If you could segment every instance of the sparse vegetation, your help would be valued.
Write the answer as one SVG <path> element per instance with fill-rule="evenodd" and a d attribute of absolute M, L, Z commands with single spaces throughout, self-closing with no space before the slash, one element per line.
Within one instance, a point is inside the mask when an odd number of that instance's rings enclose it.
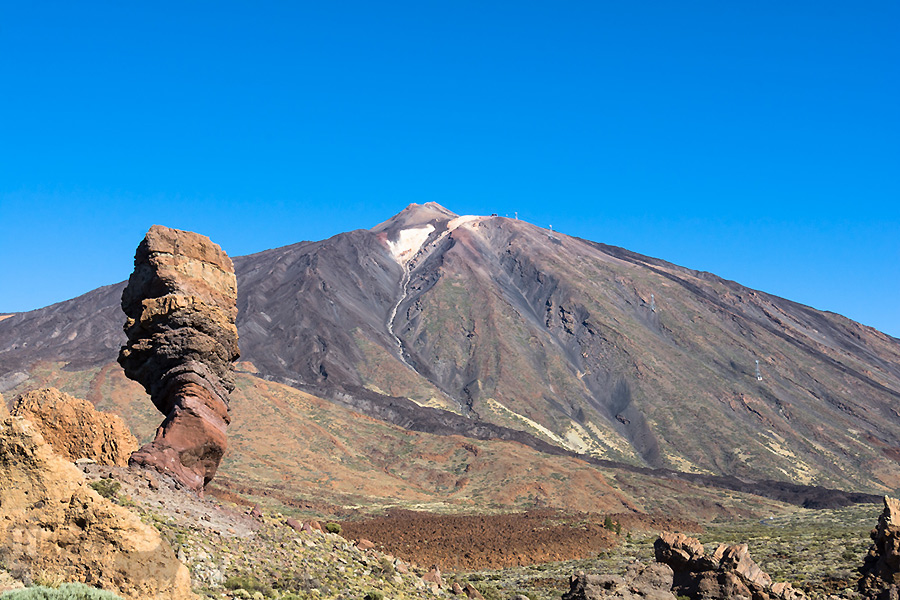
<path fill-rule="evenodd" d="M 342 528 L 340 524 L 334 522 L 330 522 L 325 524 L 325 530 L 330 533 L 337 534 L 341 534 Z"/>
<path fill-rule="evenodd" d="M 91 483 L 90 487 L 96 491 L 100 495 L 106 498 L 114 500 L 116 499 L 121 488 L 121 483 L 111 478 L 106 479 L 100 479 Z"/>
<path fill-rule="evenodd" d="M 0 600 L 124 600 L 119 596 L 107 591 L 94 588 L 78 583 L 67 583 L 55 588 L 43 586 L 39 586 L 10 591 L 0 594 Z"/>

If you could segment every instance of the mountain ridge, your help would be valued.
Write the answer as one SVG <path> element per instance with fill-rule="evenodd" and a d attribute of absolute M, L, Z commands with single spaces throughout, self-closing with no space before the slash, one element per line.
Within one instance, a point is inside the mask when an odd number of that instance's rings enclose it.
<path fill-rule="evenodd" d="M 426 407 L 458 414 L 472 431 L 482 424 L 523 432 L 567 452 L 642 467 L 883 492 L 900 486 L 900 415 L 891 406 L 900 395 L 900 341 L 870 327 L 717 277 L 623 249 L 544 230 L 522 221 L 498 217 L 459 216 L 435 204 L 414 205 L 368 230 L 359 229 L 316 242 L 303 242 L 234 259 L 239 281 L 239 326 L 242 354 L 266 378 L 317 391 L 358 410 L 397 412 L 396 420 L 411 426 L 419 406 L 419 426 L 438 427 L 441 420 L 424 416 Z M 65 360 L 74 371 L 114 357 L 122 319 L 114 302 L 121 283 L 99 289 L 78 298 L 0 321 L 0 388 L 13 389 L 26 378 L 29 360 Z M 708 440 L 697 440 L 698 427 L 707 427 Z M 756 380 L 754 360 L 760 360 L 762 380 Z"/>

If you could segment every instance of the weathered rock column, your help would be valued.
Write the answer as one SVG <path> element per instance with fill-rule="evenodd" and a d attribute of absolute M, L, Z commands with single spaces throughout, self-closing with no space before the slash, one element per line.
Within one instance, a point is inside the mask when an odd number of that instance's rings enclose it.
<path fill-rule="evenodd" d="M 239 356 L 237 329 L 235 325 L 237 288 L 233 264 L 228 255 L 204 235 L 154 225 L 138 247 L 135 256 L 135 269 L 122 296 L 122 307 L 127 317 L 124 329 L 129 341 L 121 348 L 118 360 L 128 377 L 142 384 L 156 407 L 166 416 L 154 440 L 133 454 L 129 463 L 153 468 L 172 477 L 199 493 L 213 477 L 226 448 L 226 428 L 229 422 L 228 395 L 234 389 L 233 363 Z"/>
<path fill-rule="evenodd" d="M 876 598 L 884 600 L 896 599 L 900 594 L 900 545 L 900 500 L 886 496 L 883 498 L 884 508 L 877 525 L 870 533 L 873 543 L 866 556 L 861 571 L 862 576 L 859 582 L 859 591 L 868 598 Z"/>

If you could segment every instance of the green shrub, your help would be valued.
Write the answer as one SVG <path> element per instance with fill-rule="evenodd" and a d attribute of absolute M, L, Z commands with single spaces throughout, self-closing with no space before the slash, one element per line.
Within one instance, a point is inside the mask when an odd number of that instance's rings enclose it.
<path fill-rule="evenodd" d="M 33 587 L 10 591 L 0 594 L 0 599 L 5 600 L 124 600 L 119 596 L 108 591 L 101 590 L 78 583 L 66 583 L 55 589 L 42 586 Z"/>
<path fill-rule="evenodd" d="M 379 567 L 383 575 L 390 577 L 397 573 L 393 563 L 388 557 L 382 556 L 380 560 Z"/>
<path fill-rule="evenodd" d="M 384 600 L 384 595 L 382 591 L 378 590 L 369 590 L 365 595 L 363 600 Z"/>
<path fill-rule="evenodd" d="M 484 583 L 478 583 L 473 586 L 481 593 L 485 600 L 502 600 L 501 594 L 498 588 L 490 584 Z"/>
<path fill-rule="evenodd" d="M 101 479 L 89 484 L 99 495 L 109 499 L 116 499 L 118 493 L 122 485 L 117 481 L 111 478 L 109 479 Z"/>
<path fill-rule="evenodd" d="M 336 534 L 340 534 L 342 530 L 341 525 L 333 522 L 330 522 L 325 524 L 325 530 L 330 533 Z"/>
<path fill-rule="evenodd" d="M 229 576 L 224 583 L 224 587 L 231 590 L 243 589 L 249 592 L 259 592 L 266 596 L 272 595 L 272 588 L 268 585 L 260 581 L 252 575 L 245 574 L 238 576 Z"/>

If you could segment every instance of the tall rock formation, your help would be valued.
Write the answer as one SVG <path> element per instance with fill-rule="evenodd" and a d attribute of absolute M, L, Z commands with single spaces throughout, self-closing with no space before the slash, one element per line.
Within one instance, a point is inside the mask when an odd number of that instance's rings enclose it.
<path fill-rule="evenodd" d="M 752 600 L 806 600 L 805 593 L 784 582 L 773 583 L 771 577 L 757 565 L 750 555 L 747 544 L 719 545 L 712 555 L 706 554 L 704 547 L 699 541 L 680 533 L 663 532 L 654 544 L 656 560 L 671 567 L 673 572 L 672 592 L 680 597 L 685 596 L 692 600 L 745 599 Z"/>
<path fill-rule="evenodd" d="M 27 418 L 39 429 L 44 438 L 53 448 L 54 452 L 69 460 L 90 459 L 100 464 L 125 466 L 131 454 L 139 447 L 138 442 L 118 415 L 97 411 L 91 403 L 64 393 L 54 388 L 45 388 L 23 394 L 17 398 L 11 415 Z"/>
<path fill-rule="evenodd" d="M 142 384 L 159 410 L 166 416 L 153 441 L 132 455 L 130 463 L 153 468 L 167 474 L 199 493 L 213 477 L 226 447 L 226 428 L 229 422 L 228 395 L 234 389 L 233 363 L 239 356 L 237 329 L 235 325 L 237 288 L 233 264 L 228 255 L 204 235 L 154 225 L 138 247 L 135 256 L 135 269 L 122 295 L 121 305 L 127 317 L 124 329 L 129 341 L 121 348 L 118 359 L 128 377 Z"/>
<path fill-rule="evenodd" d="M 894 600 L 900 596 L 898 585 L 900 581 L 900 500 L 884 496 L 884 509 L 878 520 L 877 527 L 871 531 L 873 544 L 868 552 L 861 570 L 862 577 L 859 581 L 859 591 L 869 598 L 878 598 L 884 600 Z"/>

